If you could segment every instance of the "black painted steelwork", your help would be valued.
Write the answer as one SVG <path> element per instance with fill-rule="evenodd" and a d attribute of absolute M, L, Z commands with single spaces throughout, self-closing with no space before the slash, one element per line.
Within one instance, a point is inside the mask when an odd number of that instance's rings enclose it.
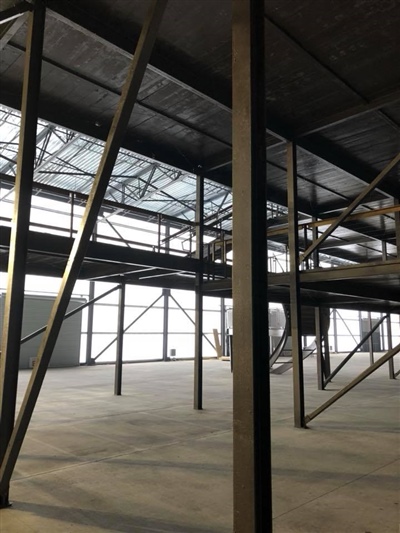
<path fill-rule="evenodd" d="M 119 300 L 118 305 L 118 319 L 116 347 L 116 360 L 115 369 L 114 390 L 114 394 L 118 396 L 122 395 L 122 382 L 123 360 L 123 351 L 124 329 L 125 301 L 126 287 L 123 279 L 120 286 Z"/>
<path fill-rule="evenodd" d="M 346 386 L 335 394 L 328 400 L 323 404 L 308 415 L 306 415 L 306 424 L 312 420 L 318 416 L 357 385 L 394 357 L 398 353 L 400 352 L 400 344 L 398 344 L 360 374 Z"/>
<path fill-rule="evenodd" d="M 266 163 L 264 52 L 264 2 L 257 0 L 232 0 L 233 58 L 233 222 L 233 328 L 235 332 L 233 385 L 234 515 L 234 532 L 239 533 L 268 533 L 272 531 L 272 503 L 270 441 L 270 399 L 268 353 L 267 249 L 266 236 Z"/>
<path fill-rule="evenodd" d="M 304 417 L 305 413 L 304 398 L 304 385 L 303 366 L 301 320 L 301 310 L 299 246 L 298 211 L 297 198 L 297 149 L 295 143 L 287 143 L 287 180 L 288 210 L 288 228 L 290 271 L 289 275 L 290 287 L 290 313 L 292 345 L 293 375 L 294 425 L 299 428 L 305 427 Z"/>
<path fill-rule="evenodd" d="M 36 404 L 47 369 L 70 298 L 82 264 L 89 241 L 96 223 L 99 212 L 130 116 L 132 112 L 148 61 L 151 53 L 167 2 L 167 0 L 154 0 L 148 12 L 122 94 L 109 134 L 78 233 L 71 251 L 61 284 L 60 290 L 50 315 L 47 328 L 40 345 L 36 361 L 19 414 L 0 469 L 0 493 L 3 499 L 7 493 L 9 482 Z M 43 27 L 40 35 L 43 37 Z"/>
<path fill-rule="evenodd" d="M 375 324 L 370 331 L 366 334 L 349 354 L 345 358 L 325 379 L 325 387 L 337 374 L 353 356 L 355 354 L 380 326 L 387 317 L 389 315 L 385 315 Z"/>
<path fill-rule="evenodd" d="M 197 176 L 196 191 L 196 257 L 199 261 L 199 270 L 196 274 L 195 291 L 195 346 L 194 369 L 194 409 L 201 410 L 203 407 L 203 296 L 202 292 L 203 284 L 203 276 L 204 244 L 203 240 L 204 234 L 204 180 L 202 176 Z"/>
<path fill-rule="evenodd" d="M 29 15 L 21 112 L 21 121 L 15 185 L 15 195 L 13 219 L 11 230 L 8 269 L 7 289 L 4 312 L 0 367 L 0 464 L 4 465 L 6 452 L 13 431 L 15 418 L 23 311 L 24 294 L 31 200 L 36 149 L 36 137 L 41 74 L 41 66 L 45 21 L 45 7 L 43 2 L 39 0 L 35 4 L 34 10 Z M 9 476 L 0 486 L 0 507 L 8 506 Z"/>
<path fill-rule="evenodd" d="M 377 188 L 390 172 L 400 161 L 400 153 L 398 153 L 385 167 L 376 177 L 350 204 L 337 218 L 305 251 L 301 256 L 301 261 L 306 260 L 320 244 L 324 242 L 346 219 L 360 204 L 369 194 Z"/>
<path fill-rule="evenodd" d="M 171 293 L 170 289 L 162 289 L 163 301 L 163 350 L 162 357 L 163 361 L 169 361 L 168 350 L 168 343 L 169 321 L 169 303 L 170 293 Z"/>

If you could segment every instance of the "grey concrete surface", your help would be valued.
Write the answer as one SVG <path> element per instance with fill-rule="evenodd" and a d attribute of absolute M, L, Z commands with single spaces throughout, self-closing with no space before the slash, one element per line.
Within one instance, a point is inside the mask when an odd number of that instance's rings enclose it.
<path fill-rule="evenodd" d="M 193 362 L 178 362 L 128 365 L 124 366 L 123 393 L 121 397 L 113 397 L 113 366 L 49 370 L 44 387 L 13 478 L 11 493 L 13 508 L 0 511 L 0 533 L 66 533 L 71 532 L 172 533 L 226 533 L 232 531 L 232 491 L 231 376 L 228 362 L 206 361 L 204 367 L 205 391 L 204 411 L 198 413 L 192 409 Z M 274 533 L 397 533 L 399 529 L 399 428 L 400 408 L 398 381 L 389 381 L 386 366 L 369 378 L 310 424 L 307 430 L 294 429 L 292 423 L 291 372 L 270 378 L 272 387 L 274 522 Z M 368 356 L 356 356 L 324 393 L 316 389 L 315 359 L 309 358 L 305 364 L 306 403 L 308 412 L 322 402 L 368 365 Z M 20 392 L 25 388 L 29 375 L 28 370 L 20 373 Z M 341 356 L 333 356 L 333 366 L 340 362 Z"/>

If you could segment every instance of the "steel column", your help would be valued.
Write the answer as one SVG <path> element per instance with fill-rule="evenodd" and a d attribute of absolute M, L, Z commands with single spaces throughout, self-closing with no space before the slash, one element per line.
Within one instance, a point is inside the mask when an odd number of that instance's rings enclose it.
<path fill-rule="evenodd" d="M 92 351 L 93 331 L 94 311 L 94 307 L 93 305 L 88 308 L 87 325 L 86 351 L 86 364 L 89 365 L 93 364 L 92 357 Z M 92 300 L 94 298 L 95 290 L 95 282 L 91 281 L 89 283 L 89 300 Z"/>
<path fill-rule="evenodd" d="M 296 145 L 293 143 L 287 143 L 287 175 L 288 217 L 289 231 L 288 236 L 290 260 L 290 311 L 292 344 L 293 376 L 294 416 L 295 427 L 305 427 L 304 416 L 304 387 L 303 364 L 301 336 L 301 304 L 300 285 L 299 262 L 299 248 L 297 194 L 297 168 Z"/>
<path fill-rule="evenodd" d="M 194 369 L 194 409 L 202 410 L 203 406 L 203 296 L 202 292 L 203 280 L 203 266 L 204 257 L 203 248 L 204 244 L 203 240 L 204 234 L 204 180 L 202 176 L 197 176 L 196 191 L 196 257 L 199 261 L 200 265 L 199 271 L 196 275 L 195 298 L 195 346 Z"/>
<path fill-rule="evenodd" d="M 324 390 L 324 376 L 325 378 L 324 365 L 323 342 L 322 336 L 323 336 L 321 320 L 321 312 L 319 307 L 315 307 L 315 312 L 316 338 L 317 354 L 317 376 L 318 390 Z M 312 255 L 313 261 L 313 268 L 319 268 L 319 250 L 315 249 Z M 312 229 L 312 239 L 313 241 L 317 240 L 318 236 L 318 227 L 314 225 L 311 229 Z M 311 221 L 316 222 L 316 218 L 314 216 Z M 307 248 L 308 244 L 306 240 L 305 244 L 305 248 Z"/>
<path fill-rule="evenodd" d="M 87 246 L 91 237 L 108 184 L 137 96 L 167 2 L 167 0 L 154 0 L 146 17 L 122 93 L 110 130 L 97 173 L 95 177 L 82 220 L 64 273 L 59 292 L 50 315 L 47 328 L 38 351 L 36 364 L 32 372 L 25 396 L 0 470 L 0 494 L 5 495 L 13 471 L 35 406 L 70 298 L 84 258 Z"/>
<path fill-rule="evenodd" d="M 390 351 L 393 347 L 392 329 L 391 320 L 391 316 L 392 315 L 388 314 L 386 323 L 387 323 L 388 348 Z M 388 360 L 389 370 L 389 378 L 392 379 L 396 379 L 396 375 L 394 365 L 394 359 L 392 358 Z"/>
<path fill-rule="evenodd" d="M 389 351 L 392 347 L 392 342 L 391 321 L 391 317 L 388 313 L 386 322 L 387 326 L 388 344 Z M 395 379 L 394 361 L 392 357 L 388 362 L 389 375 L 389 379 Z M 382 260 L 386 262 L 388 258 L 387 249 L 387 245 L 386 241 L 382 241 Z M 384 344 L 384 336 L 383 323 L 382 326 L 382 339 Z M 397 232 L 397 227 L 396 230 Z"/>
<path fill-rule="evenodd" d="M 234 502 L 234 533 L 268 533 L 272 531 L 270 413 L 267 278 L 266 203 L 266 151 L 265 126 L 264 4 L 263 0 L 232 0 L 233 58 L 233 174 L 233 320 L 234 342 L 233 398 Z"/>
<path fill-rule="evenodd" d="M 396 210 L 395 215 L 395 226 L 396 238 L 397 254 L 397 258 L 400 258 L 400 212 Z M 394 199 L 394 203 L 396 207 L 400 207 L 400 202 L 399 198 Z"/>
<path fill-rule="evenodd" d="M 373 341 L 373 337 L 371 334 L 368 339 L 369 347 L 370 364 L 371 366 L 374 362 L 374 358 Z M 368 326 L 370 332 L 372 329 L 372 323 L 371 312 L 368 312 Z"/>
<path fill-rule="evenodd" d="M 333 309 L 333 317 L 334 335 L 334 347 L 335 353 L 338 353 L 339 352 L 338 347 L 338 340 L 337 321 L 337 310 L 335 309 Z"/>
<path fill-rule="evenodd" d="M 400 350 L 400 343 L 396 347 L 389 351 L 372 365 L 365 370 L 345 387 L 339 391 L 323 404 L 315 410 L 310 414 L 306 416 L 306 421 L 307 423 L 316 417 L 324 411 L 358 384 L 395 356 Z"/>
<path fill-rule="evenodd" d="M 221 319 L 220 323 L 221 333 L 221 340 L 222 356 L 225 357 L 226 353 L 226 319 L 225 302 L 225 298 L 221 298 L 220 300 L 221 304 Z"/>
<path fill-rule="evenodd" d="M 319 307 L 315 307 L 315 321 L 316 335 L 317 357 L 317 376 L 318 390 L 324 390 L 324 378 L 325 376 L 323 346 L 323 341 L 322 336 L 323 336 L 321 320 L 321 311 Z"/>
<path fill-rule="evenodd" d="M 163 313 L 163 361 L 168 361 L 169 357 L 168 356 L 168 351 L 169 317 L 169 299 L 171 291 L 170 289 L 163 289 L 162 293 L 164 302 Z"/>
<path fill-rule="evenodd" d="M 15 199 L 10 241 L 8 269 L 7 288 L 4 311 L 0 367 L 0 464 L 4 463 L 4 459 L 14 426 L 16 403 L 24 297 L 27 249 L 35 157 L 36 153 L 36 138 L 44 30 L 45 24 L 45 7 L 42 1 L 38 0 L 29 16 L 27 36 L 21 109 L 21 121 L 15 185 Z M 0 507 L 8 506 L 9 478 L 2 483 L 0 490 Z"/>
<path fill-rule="evenodd" d="M 125 299 L 126 289 L 125 282 L 123 279 L 120 286 L 119 300 L 118 307 L 118 325 L 117 330 L 116 353 L 115 375 L 114 384 L 114 395 L 121 395 L 122 391 L 122 379 L 123 357 L 123 349 L 124 327 L 125 305 Z"/>

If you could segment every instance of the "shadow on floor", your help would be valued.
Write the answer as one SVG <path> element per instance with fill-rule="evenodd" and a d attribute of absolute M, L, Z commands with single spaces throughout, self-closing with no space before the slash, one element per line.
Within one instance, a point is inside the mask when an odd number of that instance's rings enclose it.
<path fill-rule="evenodd" d="M 151 519 L 135 515 L 131 515 L 95 510 L 62 507 L 58 506 L 37 504 L 33 504 L 17 501 L 13 501 L 13 507 L 5 511 L 11 513 L 15 511 L 26 513 L 30 513 L 36 516 L 53 520 L 62 521 L 69 524 L 69 531 L 72 524 L 95 527 L 100 531 L 102 530 L 111 532 L 130 533 L 223 533 L 223 529 L 219 526 L 219 528 L 194 526 L 173 522 L 167 519 Z"/>

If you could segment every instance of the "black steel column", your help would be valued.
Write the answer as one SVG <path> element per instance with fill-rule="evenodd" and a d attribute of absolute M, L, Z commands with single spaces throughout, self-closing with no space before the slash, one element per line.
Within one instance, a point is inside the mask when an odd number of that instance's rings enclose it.
<path fill-rule="evenodd" d="M 200 265 L 200 270 L 196 275 L 195 302 L 195 347 L 194 370 L 194 408 L 200 410 L 203 408 L 203 296 L 202 292 L 203 278 L 203 265 L 204 257 L 203 248 L 204 244 L 203 240 L 204 230 L 204 178 L 197 175 L 196 194 L 196 257 L 199 261 Z"/>
<path fill-rule="evenodd" d="M 150 7 L 143 26 L 122 93 L 110 130 L 86 206 L 83 218 L 72 248 L 63 277 L 58 295 L 55 300 L 48 322 L 47 328 L 38 351 L 35 365 L 0 470 L 0 494 L 5 495 L 32 415 L 40 392 L 41 388 L 75 283 L 78 277 L 88 244 L 94 228 L 109 181 L 110 176 L 114 167 L 125 131 L 129 121 L 162 18 L 167 2 L 163 0 L 155 0 Z"/>
<path fill-rule="evenodd" d="M 389 351 L 392 350 L 393 346 L 392 328 L 391 321 L 391 316 L 392 315 L 388 314 L 386 323 L 387 323 L 388 348 Z M 396 376 L 394 364 L 394 359 L 392 358 L 393 359 L 389 359 L 388 363 L 389 367 L 389 379 L 396 379 Z"/>
<path fill-rule="evenodd" d="M 168 361 L 168 351 L 169 317 L 169 305 L 170 289 L 163 289 L 162 293 L 163 297 L 163 305 L 164 303 L 163 310 L 163 361 Z"/>
<path fill-rule="evenodd" d="M 302 347 L 301 340 L 301 313 L 299 263 L 299 246 L 298 223 L 297 192 L 297 162 L 296 145 L 288 142 L 287 148 L 288 214 L 288 234 L 290 261 L 290 308 L 293 364 L 293 385 L 294 407 L 294 417 L 295 427 L 305 427 L 304 385 Z"/>
<path fill-rule="evenodd" d="M 316 353 L 317 365 L 317 381 L 319 391 L 324 389 L 324 379 L 325 375 L 324 370 L 323 337 L 323 332 L 321 318 L 321 311 L 319 307 L 315 307 L 315 312 L 316 343 L 317 349 Z M 319 251 L 317 247 L 314 251 L 312 255 L 313 261 L 313 268 L 319 268 Z M 312 239 L 313 241 L 317 240 L 318 236 L 318 229 L 316 225 L 312 225 Z M 316 222 L 316 217 L 313 217 L 311 221 Z M 306 250 L 308 248 L 308 244 L 306 241 L 305 248 Z"/>
<path fill-rule="evenodd" d="M 234 492 L 234 533 L 268 533 L 272 531 L 272 511 L 270 417 L 268 311 L 267 286 L 266 191 L 265 86 L 264 71 L 264 3 L 260 0 L 233 0 L 233 116 L 233 321 L 234 343 L 233 396 Z"/>
<path fill-rule="evenodd" d="M 115 377 L 114 384 L 114 395 L 121 395 L 122 391 L 122 379 L 123 357 L 123 349 L 124 327 L 125 305 L 125 296 L 126 290 L 125 281 L 123 280 L 120 286 L 119 300 L 118 307 L 118 322 L 117 329 L 116 352 Z"/>
<path fill-rule="evenodd" d="M 15 199 L 10 241 L 6 298 L 4 311 L 0 367 L 0 464 L 2 463 L 14 426 L 16 403 L 24 297 L 27 247 L 36 146 L 36 138 L 43 43 L 45 20 L 45 7 L 42 1 L 37 1 L 28 23 L 21 111 L 21 121 L 15 185 Z M 0 508 L 8 505 L 9 480 L 0 489 Z"/>
<path fill-rule="evenodd" d="M 396 211 L 394 217 L 395 215 L 395 228 L 396 238 L 397 254 L 397 258 L 400 258 L 400 211 Z M 394 200 L 394 204 L 397 205 L 395 206 L 400 205 L 400 201 L 398 198 Z"/>
<path fill-rule="evenodd" d="M 317 361 L 317 377 L 318 389 L 321 390 L 325 389 L 324 382 L 325 375 L 324 368 L 324 364 L 323 341 L 323 333 L 321 317 L 321 310 L 318 306 L 315 309 L 315 327 L 316 331 Z"/>
<path fill-rule="evenodd" d="M 88 309 L 87 324 L 87 328 L 86 351 L 86 365 L 92 365 L 92 351 L 93 331 L 94 309 L 94 305 L 90 305 Z M 95 282 L 91 281 L 89 283 L 89 300 L 92 300 L 94 298 L 95 290 Z"/>
<path fill-rule="evenodd" d="M 225 357 L 226 355 L 226 318 L 225 303 L 225 299 L 221 297 L 221 326 L 220 324 L 221 332 L 221 342 L 222 356 Z"/>
<path fill-rule="evenodd" d="M 338 341 L 337 322 L 337 311 L 335 308 L 333 311 L 333 317 L 334 335 L 334 347 L 335 353 L 337 353 L 339 352 L 338 347 Z"/>
<path fill-rule="evenodd" d="M 390 350 L 392 346 L 391 325 L 390 313 L 386 322 L 387 323 L 388 345 L 388 349 Z M 394 359 L 392 357 L 388 362 L 389 375 L 389 379 L 395 379 Z M 382 241 L 382 257 L 383 261 L 387 261 L 387 245 L 386 241 Z M 383 323 L 382 326 L 382 340 L 384 345 L 384 336 Z M 396 227 L 396 239 L 397 237 L 397 229 Z"/>
<path fill-rule="evenodd" d="M 374 362 L 374 358 L 373 341 L 373 335 L 371 335 L 368 340 L 369 346 L 370 364 L 371 366 Z M 370 332 L 372 329 L 372 323 L 371 312 L 368 312 L 368 328 Z"/>

